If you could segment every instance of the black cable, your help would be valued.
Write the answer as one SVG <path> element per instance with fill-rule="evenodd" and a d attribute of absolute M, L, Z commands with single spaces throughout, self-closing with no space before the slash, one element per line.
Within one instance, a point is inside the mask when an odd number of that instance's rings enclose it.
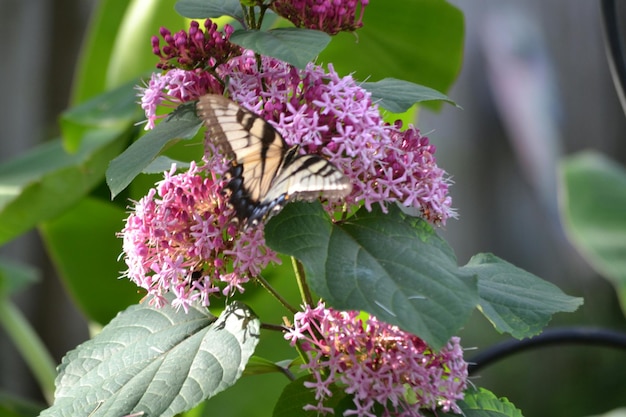
<path fill-rule="evenodd" d="M 483 352 L 468 360 L 468 371 L 470 375 L 477 372 L 480 369 L 498 360 L 516 353 L 544 346 L 570 344 L 581 344 L 617 348 L 626 350 L 626 333 L 619 332 L 600 328 L 578 327 L 570 327 L 568 328 L 560 328 L 548 330 L 537 336 L 530 339 L 518 340 L 510 340 L 494 345 Z"/>
<path fill-rule="evenodd" d="M 619 22 L 617 10 L 617 4 L 615 0 L 601 0 L 601 5 L 605 32 L 607 55 L 613 79 L 623 109 L 626 114 L 626 67 L 624 43 L 619 30 Z"/>

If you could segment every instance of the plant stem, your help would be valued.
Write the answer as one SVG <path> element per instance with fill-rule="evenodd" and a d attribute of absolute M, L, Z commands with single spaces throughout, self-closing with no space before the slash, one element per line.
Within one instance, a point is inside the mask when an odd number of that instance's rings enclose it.
<path fill-rule="evenodd" d="M 306 281 L 306 275 L 304 269 L 302 265 L 295 257 L 291 257 L 294 270 L 300 293 L 302 299 L 304 304 L 311 306 L 313 305 L 313 301 L 311 292 Z"/>
<path fill-rule="evenodd" d="M 286 308 L 292 313 L 296 313 L 298 310 L 289 304 L 286 299 L 285 299 L 271 286 L 267 280 L 260 276 L 257 276 L 256 279 L 261 285 L 264 288 L 271 294 Z"/>
<path fill-rule="evenodd" d="M 48 404 L 51 405 L 54 399 L 54 381 L 56 377 L 56 367 L 55 362 L 34 330 L 19 310 L 11 302 L 7 297 L 0 297 L 0 323 L 3 327 L 21 354 L 38 382 L 44 396 Z"/>

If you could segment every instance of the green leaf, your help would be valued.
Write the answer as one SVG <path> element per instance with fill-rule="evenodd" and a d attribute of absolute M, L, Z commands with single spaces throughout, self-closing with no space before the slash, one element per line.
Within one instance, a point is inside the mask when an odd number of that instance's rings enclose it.
<path fill-rule="evenodd" d="M 133 85 L 137 85 L 138 79 L 133 81 L 118 88 L 99 95 L 82 104 L 65 111 L 60 118 L 60 125 L 65 147 L 73 153 L 77 150 L 86 132 L 95 128 L 117 128 L 121 131 L 126 130 L 141 118 L 142 114 L 136 102 L 137 98 Z"/>
<path fill-rule="evenodd" d="M 0 297 L 6 297 L 17 293 L 28 287 L 34 283 L 40 281 L 40 271 L 32 266 L 20 263 L 7 259 L 0 258 Z"/>
<path fill-rule="evenodd" d="M 72 103 L 77 104 L 93 97 L 107 89 L 107 72 L 111 55 L 118 30 L 129 3 L 116 0 L 103 0 L 97 2 L 88 26 L 88 32 L 85 38 L 81 51 L 72 90 Z"/>
<path fill-rule="evenodd" d="M 538 335 L 556 312 L 574 312 L 583 302 L 582 298 L 571 297 L 563 293 L 558 287 L 508 263 L 492 254 L 477 254 L 462 269 L 478 277 L 478 287 L 480 299 L 480 308 L 482 312 L 492 323 L 499 332 L 506 332 L 519 339 Z"/>
<path fill-rule="evenodd" d="M 110 321 L 118 312 L 139 301 L 141 296 L 138 292 L 137 286 L 128 279 L 120 279 L 120 271 L 126 270 L 126 265 L 118 258 L 121 251 L 122 241 L 115 235 L 123 229 L 123 221 L 127 215 L 126 211 L 110 203 L 92 198 L 86 198 L 59 217 L 44 223 L 40 226 L 40 231 L 48 252 L 51 257 L 57 271 L 61 276 L 72 298 L 89 319 L 104 325 Z"/>
<path fill-rule="evenodd" d="M 445 101 L 451 104 L 456 105 L 453 101 L 444 94 L 430 88 L 410 82 L 391 78 L 386 78 L 377 82 L 368 82 L 362 83 L 362 87 L 369 91 L 372 95 L 373 101 L 381 100 L 377 103 L 382 107 L 394 113 L 402 113 L 406 111 L 416 103 L 427 101 L 438 100 Z"/>
<path fill-rule="evenodd" d="M 277 363 L 261 357 L 257 356 L 252 356 L 249 361 L 244 372 L 245 376 L 266 374 L 269 373 L 279 373 L 290 374 L 289 368 L 295 362 L 291 360 L 282 361 Z"/>
<path fill-rule="evenodd" d="M 626 312 L 626 169 L 603 155 L 593 152 L 584 152 L 563 160 L 560 167 L 563 188 L 561 208 L 563 223 L 568 236 L 576 248 L 594 269 L 612 282 L 616 289 L 622 305 L 622 309 Z"/>
<path fill-rule="evenodd" d="M 278 28 L 267 31 L 247 30 L 237 30 L 230 36 L 230 41 L 245 48 L 253 50 L 258 53 L 276 58 L 289 63 L 299 68 L 303 68 L 317 56 L 327 46 L 330 41 L 330 36 L 323 32 L 315 30 L 289 27 L 291 28 Z"/>
<path fill-rule="evenodd" d="M 243 23 L 244 18 L 242 6 L 239 0 L 215 0 L 208 2 L 205 0 L 178 0 L 175 5 L 175 10 L 182 16 L 192 19 L 218 18 L 224 16 L 230 16 Z"/>
<path fill-rule="evenodd" d="M 106 172 L 106 180 L 113 198 L 128 186 L 133 179 L 147 167 L 149 166 L 166 145 L 175 140 L 193 138 L 198 131 L 202 123 L 195 113 L 195 102 L 191 102 L 180 105 L 161 122 L 134 143 L 111 162 Z"/>
<path fill-rule="evenodd" d="M 142 172 L 148 174 L 159 174 L 170 170 L 172 165 L 172 164 L 176 163 L 177 169 L 186 169 L 190 167 L 190 163 L 173 159 L 166 156 L 160 155 L 152 161 L 149 165 L 144 168 Z"/>
<path fill-rule="evenodd" d="M 125 146 L 128 132 L 123 132 L 116 128 L 101 128 L 87 133 L 77 152 L 73 154 L 66 153 L 60 140 L 54 140 L 39 146 L 27 154 L 6 163 L 0 166 L 0 243 L 5 242 L 28 230 L 42 221 L 55 217 L 73 205 L 94 188 L 101 180 L 107 164 Z"/>
<path fill-rule="evenodd" d="M 420 337 L 436 350 L 442 347 L 463 325 L 478 302 L 476 279 L 458 269 L 454 254 L 445 241 L 436 235 L 432 228 L 423 220 L 403 215 L 397 207 L 391 206 L 388 214 L 383 214 L 378 207 L 369 212 L 362 209 L 340 226 L 332 223 L 319 205 L 293 203 L 287 206 L 280 215 L 270 220 L 265 229 L 267 243 L 274 250 L 297 257 L 303 263 L 311 288 L 335 308 L 346 310 L 363 310 Z"/>
<path fill-rule="evenodd" d="M 318 62 L 331 63 L 340 74 L 354 74 L 355 79 L 376 81 L 389 77 L 406 80 L 418 84 L 427 86 L 446 93 L 460 72 L 463 57 L 464 25 L 462 12 L 444 0 L 388 0 L 369 3 L 364 12 L 364 26 L 354 33 L 339 33 L 320 55 Z"/>
<path fill-rule="evenodd" d="M 145 305 L 135 305 L 119 315 L 94 338 L 67 354 L 60 366 L 54 405 L 42 413 L 41 417 L 50 416 L 61 417 L 66 416 L 117 417 L 131 414 L 168 417 L 189 409 L 233 385 L 240 377 L 258 342 L 261 321 L 243 304 L 235 302 L 227 307 L 217 320 L 202 307 L 190 307 L 188 312 L 168 306 L 158 309 Z"/>
<path fill-rule="evenodd" d="M 312 376 L 309 375 L 299 378 L 293 381 L 284 388 L 275 406 L 272 417 L 315 417 L 319 414 L 314 410 L 308 411 L 303 410 L 303 407 L 308 404 L 317 404 L 314 389 L 305 387 L 303 382 L 313 382 Z M 336 408 L 346 397 L 345 392 L 333 384 L 329 388 L 333 395 L 325 402 L 325 405 L 331 408 Z M 335 413 L 335 415 L 342 415 L 342 413 Z"/>
<path fill-rule="evenodd" d="M 159 58 L 154 55 L 151 43 L 151 37 L 159 34 L 160 27 L 167 27 L 174 33 L 186 27 L 186 20 L 173 10 L 172 0 L 132 0 L 129 5 L 116 35 L 107 71 L 107 89 L 117 87 L 149 71 L 154 71 Z"/>
<path fill-rule="evenodd" d="M 492 393 L 485 389 L 481 388 L 475 391 L 470 391 L 466 392 L 464 400 L 457 402 L 465 417 L 522 417 L 521 411 L 505 398 L 498 398 Z M 453 416 L 459 416 L 455 414 Z"/>

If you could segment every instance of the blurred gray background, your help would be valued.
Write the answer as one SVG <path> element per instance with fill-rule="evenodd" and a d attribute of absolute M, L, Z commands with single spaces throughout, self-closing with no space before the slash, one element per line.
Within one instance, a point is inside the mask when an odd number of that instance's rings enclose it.
<path fill-rule="evenodd" d="M 477 252 L 491 252 L 561 287 L 567 294 L 585 297 L 585 304 L 577 313 L 557 316 L 550 325 L 593 325 L 626 331 L 626 325 L 611 286 L 587 266 L 565 239 L 558 219 L 556 165 L 560 157 L 587 148 L 597 149 L 624 164 L 626 160 L 626 121 L 611 79 L 605 51 L 599 1 L 584 0 L 454 0 L 466 17 L 466 44 L 464 68 L 449 96 L 463 107 L 463 111 L 446 105 L 440 113 L 421 112 L 419 126 L 438 148 L 438 163 L 453 176 L 452 195 L 461 219 L 452 221 L 441 231 L 455 249 L 461 265 Z M 1 0 L 0 9 L 1 56 L 0 65 L 0 90 L 4 96 L 0 118 L 0 163 L 57 134 L 56 117 L 67 105 L 73 72 L 93 1 L 63 0 Z M 597 414 L 626 404 L 626 353 L 597 347 L 556 346 L 511 357 L 482 370 L 475 382 L 518 404 L 526 416 L 580 416 Z M 35 265 L 43 271 L 43 280 L 15 299 L 57 359 L 88 337 L 86 324 L 64 293 L 36 234 L 32 232 L 0 249 L 0 255 Z M 39 391 L 18 353 L 0 328 L 0 389 L 43 402 Z M 482 349 L 507 337 L 498 334 L 476 314 L 462 334 L 464 346 Z"/>

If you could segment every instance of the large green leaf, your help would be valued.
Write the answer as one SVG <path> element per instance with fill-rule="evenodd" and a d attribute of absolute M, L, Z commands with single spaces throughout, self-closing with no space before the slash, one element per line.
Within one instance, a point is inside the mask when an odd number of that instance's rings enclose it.
<path fill-rule="evenodd" d="M 377 81 L 389 77 L 405 80 L 430 87 L 443 92 L 447 92 L 460 71 L 462 61 L 464 24 L 462 13 L 444 0 L 386 0 L 369 3 L 365 10 L 363 27 L 354 33 L 341 33 L 334 37 L 331 43 L 320 55 L 318 62 L 331 63 L 342 74 L 354 73 L 356 78 L 362 80 Z"/>
<path fill-rule="evenodd" d="M 576 248 L 594 269 L 612 282 L 616 289 L 622 305 L 622 309 L 626 312 L 626 169 L 615 162 L 595 152 L 585 152 L 562 160 L 560 168 L 563 188 L 561 206 L 563 223 L 569 237 Z"/>
<path fill-rule="evenodd" d="M 88 318 L 102 324 L 109 322 L 118 312 L 139 301 L 141 295 L 134 284 L 129 279 L 119 279 L 120 271 L 125 269 L 124 263 L 119 260 L 122 243 L 116 235 L 123 227 L 123 219 L 128 215 L 125 211 L 108 202 L 88 198 L 83 200 L 62 215 L 41 225 L 40 229 L 44 242 L 56 268 L 75 302 Z"/>
<path fill-rule="evenodd" d="M 191 102 L 180 105 L 153 129 L 140 138 L 111 162 L 106 172 L 106 180 L 113 198 L 126 188 L 135 177 L 150 165 L 164 148 L 169 144 L 179 139 L 192 139 L 200 128 L 202 123 L 195 113 L 195 102 Z"/>
<path fill-rule="evenodd" d="M 24 155 L 0 166 L 0 243 L 5 242 L 28 230 L 42 221 L 55 217 L 73 205 L 88 193 L 101 181 L 108 162 L 121 151 L 127 140 L 127 133 L 115 127 L 88 131 L 77 152 L 73 154 L 66 153 L 60 140 L 56 140 L 43 144 Z"/>
<path fill-rule="evenodd" d="M 243 22 L 244 17 L 242 7 L 242 5 L 239 0 L 215 0 L 208 2 L 205 0 L 180 0 L 176 2 L 175 10 L 183 16 L 191 19 L 218 18 L 224 16 L 230 16 L 241 22 Z"/>
<path fill-rule="evenodd" d="M 154 71 L 159 58 L 153 54 L 151 42 L 152 36 L 158 36 L 160 27 L 166 27 L 173 33 L 186 28 L 186 20 L 174 11 L 174 2 L 170 0 L 132 0 L 129 5 L 116 35 L 107 72 L 107 89 L 115 88 L 149 71 Z"/>
<path fill-rule="evenodd" d="M 323 32 L 315 30 L 296 28 L 278 28 L 267 31 L 249 30 L 239 30 L 234 32 L 230 37 L 230 41 L 247 49 L 251 49 L 260 54 L 273 57 L 289 63 L 299 68 L 303 68 L 310 62 L 314 60 L 330 41 L 330 36 Z"/>
<path fill-rule="evenodd" d="M 312 376 L 306 375 L 293 381 L 284 388 L 275 406 L 272 417 L 316 417 L 319 413 L 313 410 L 307 411 L 303 410 L 303 407 L 310 404 L 315 405 L 317 402 L 314 389 L 305 387 L 304 382 L 314 382 Z M 354 405 L 351 400 L 342 389 L 333 384 L 327 388 L 332 392 L 332 396 L 325 402 L 325 406 L 334 409 L 336 415 L 342 415 L 337 408 L 342 403 L 344 399 L 348 398 L 350 403 Z"/>
<path fill-rule="evenodd" d="M 97 2 L 90 20 L 86 37 L 82 47 L 73 84 L 72 103 L 75 105 L 89 99 L 106 90 L 107 71 L 116 36 L 123 17 L 130 3 L 116 0 L 102 0 Z"/>
<path fill-rule="evenodd" d="M 217 320 L 202 307 L 191 307 L 188 312 L 168 306 L 158 309 L 145 305 L 133 306 L 115 318 L 99 335 L 67 354 L 60 366 L 54 405 L 42 413 L 41 417 L 50 416 L 60 417 L 67 416 L 117 417 L 131 414 L 166 417 L 185 411 L 231 386 L 238 380 L 259 339 L 260 322 L 248 308 L 238 302 L 227 307 Z"/>
<path fill-rule="evenodd" d="M 295 256 L 303 262 L 309 282 L 314 291 L 335 308 L 349 310 L 363 310 L 419 336 L 436 349 L 442 347 L 463 325 L 479 302 L 475 278 L 458 269 L 453 251 L 424 220 L 405 216 L 393 205 L 385 216 L 378 207 L 371 212 L 362 209 L 342 225 L 333 225 L 318 204 L 290 204 L 275 218 L 266 225 L 266 241 L 274 250 Z"/>
<path fill-rule="evenodd" d="M 508 333 L 519 339 L 539 334 L 551 319 L 552 315 L 558 312 L 574 312 L 583 302 L 582 298 L 571 297 L 563 293 L 558 287 L 504 261 L 491 254 L 477 254 L 462 269 L 478 277 L 478 285 L 481 311 L 492 323 L 498 331 Z"/>

